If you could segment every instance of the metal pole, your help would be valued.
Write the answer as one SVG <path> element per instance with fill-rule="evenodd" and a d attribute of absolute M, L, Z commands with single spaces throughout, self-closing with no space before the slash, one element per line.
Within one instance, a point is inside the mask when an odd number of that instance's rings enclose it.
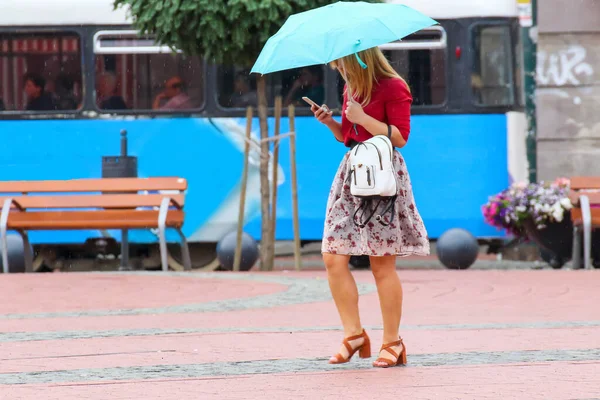
<path fill-rule="evenodd" d="M 234 256 L 234 260 L 233 271 L 239 271 L 241 263 L 243 231 L 247 185 L 249 155 L 251 135 L 252 128 L 253 110 L 252 106 L 248 106 L 246 113 L 246 138 L 244 152 L 244 162 L 242 172 L 242 179 L 240 187 L 240 196 L 238 220 L 236 242 L 236 250 Z"/>
<path fill-rule="evenodd" d="M 272 171 L 271 204 L 270 230 L 269 235 L 271 243 L 276 244 L 277 207 L 278 185 L 278 176 L 279 154 L 281 138 L 279 137 L 280 133 L 282 110 L 283 105 L 281 96 L 277 96 L 275 99 L 274 116 L 275 120 L 274 125 L 274 141 L 272 161 Z M 274 250 L 269 255 L 268 264 L 274 264 Z"/>
<path fill-rule="evenodd" d="M 125 130 L 121 130 L 121 156 L 122 156 L 126 157 L 128 152 L 127 147 L 127 131 Z"/>
<path fill-rule="evenodd" d="M 290 159 L 291 181 L 292 206 L 293 216 L 294 246 L 294 250 L 295 270 L 300 271 L 302 266 L 301 257 L 300 231 L 299 218 L 297 184 L 296 145 L 295 111 L 294 105 L 290 105 L 288 108 L 289 130 L 291 134 L 289 139 L 290 141 Z"/>
<path fill-rule="evenodd" d="M 522 22 L 521 34 L 523 47 L 524 80 L 525 102 L 525 108 L 527 123 L 527 135 L 526 140 L 527 156 L 529 167 L 529 182 L 537 182 L 537 133 L 535 96 L 536 92 L 537 40 L 538 29 L 537 24 L 537 0 L 518 0 L 519 5 L 525 18 Z M 530 20 L 528 15 L 530 12 Z"/>
<path fill-rule="evenodd" d="M 119 270 L 124 271 L 128 271 L 132 270 L 129 264 L 129 254 L 128 233 L 128 229 L 122 229 L 121 232 L 122 237 L 121 242 L 121 260 Z M 127 130 L 121 130 L 121 156 L 126 157 L 128 152 L 127 149 Z"/>

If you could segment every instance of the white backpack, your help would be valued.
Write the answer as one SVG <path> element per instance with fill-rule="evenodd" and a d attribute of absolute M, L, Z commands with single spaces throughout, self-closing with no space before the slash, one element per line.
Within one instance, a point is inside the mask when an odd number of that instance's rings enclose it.
<path fill-rule="evenodd" d="M 350 186 L 351 194 L 362 199 L 362 203 L 356 210 L 354 214 L 354 222 L 363 229 L 374 215 L 377 221 L 386 226 L 394 219 L 395 201 L 397 193 L 396 173 L 393 165 L 394 149 L 389 137 L 382 135 L 377 135 L 367 140 L 357 144 L 351 151 L 349 159 L 350 167 Z M 381 213 L 379 205 L 383 202 L 388 202 L 387 206 Z M 388 211 L 392 214 L 386 222 L 383 217 Z M 364 215 L 368 209 L 372 214 L 365 219 Z M 373 208 L 372 200 L 379 200 Z M 362 211 L 361 215 L 357 222 L 357 214 Z"/>
<path fill-rule="evenodd" d="M 395 171 L 393 165 L 393 146 L 389 138 L 383 135 L 377 135 L 369 139 L 356 145 L 351 151 L 349 162 L 351 167 L 350 171 L 351 175 L 351 194 L 358 197 L 391 197 L 396 195 L 397 189 Z"/>

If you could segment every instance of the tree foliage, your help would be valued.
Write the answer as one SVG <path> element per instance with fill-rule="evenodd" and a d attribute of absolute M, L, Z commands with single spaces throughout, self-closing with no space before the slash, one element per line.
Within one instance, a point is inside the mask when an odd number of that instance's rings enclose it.
<path fill-rule="evenodd" d="M 290 15 L 336 2 L 331 0 L 113 0 L 115 8 L 128 6 L 134 28 L 144 34 L 153 34 L 157 42 L 182 51 L 188 55 L 196 55 L 216 63 L 251 67 L 255 61 L 267 40 L 276 33 Z M 268 157 L 261 157 L 260 167 L 261 175 L 261 270 L 272 270 L 274 253 L 271 219 Z M 260 123 L 261 145 L 261 154 L 269 154 L 269 142 L 265 141 L 268 136 L 266 91 L 264 76 L 258 75 L 257 80 L 258 114 Z M 373 3 L 381 0 L 365 0 Z"/>
<path fill-rule="evenodd" d="M 289 15 L 333 3 L 333 0 L 114 0 L 114 7 L 128 7 L 134 22 L 134 27 L 141 32 L 154 34 L 159 43 L 179 49 L 189 55 L 198 55 L 217 63 L 251 66 L 269 37 L 276 33 Z M 370 2 L 379 2 L 379 0 L 366 0 Z"/>

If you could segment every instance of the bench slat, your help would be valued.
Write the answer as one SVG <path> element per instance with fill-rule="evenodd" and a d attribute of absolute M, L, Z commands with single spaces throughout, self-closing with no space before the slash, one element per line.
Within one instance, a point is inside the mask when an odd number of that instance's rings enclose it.
<path fill-rule="evenodd" d="M 589 200 L 591 205 L 598 204 L 600 204 L 600 193 L 598 192 L 592 192 L 579 191 L 575 192 L 571 192 L 569 193 L 569 197 L 572 203 L 575 207 L 579 207 L 579 199 L 580 195 L 585 195 L 587 196 Z"/>
<path fill-rule="evenodd" d="M 158 221 L 158 211 L 150 210 L 104 210 L 100 211 L 61 211 L 39 212 L 21 212 L 17 211 L 11 212 L 8 221 L 8 229 L 45 230 L 67 230 L 90 229 L 141 229 L 156 228 Z M 179 228 L 183 226 L 184 212 L 179 210 L 170 210 L 167 215 L 166 226 Z"/>
<path fill-rule="evenodd" d="M 591 189 L 600 189 L 600 177 L 596 176 L 575 176 L 570 178 L 570 190 Z"/>
<path fill-rule="evenodd" d="M 108 192 L 143 191 L 174 190 L 183 191 L 187 189 L 187 180 L 183 178 L 173 177 L 158 177 L 154 178 L 113 178 L 91 179 L 58 180 L 38 181 L 4 181 L 0 182 L 0 193 L 49 193 L 72 192 Z"/>
<path fill-rule="evenodd" d="M 167 195 L 155 194 L 107 194 L 103 195 L 70 195 L 50 196 L 46 195 L 34 196 L 20 196 L 10 197 L 22 207 L 26 209 L 35 208 L 43 209 L 62 208 L 126 208 L 147 207 L 160 206 L 161 202 L 164 197 L 169 197 L 183 207 L 185 199 L 183 194 L 172 194 Z M 9 197 L 0 197 L 0 209 L 6 200 Z"/>
<path fill-rule="evenodd" d="M 592 220 L 592 225 L 595 226 L 600 226 L 600 208 L 592 208 L 590 209 Z M 583 219 L 582 214 L 582 210 L 579 208 L 573 208 L 571 211 L 571 219 L 573 222 L 582 223 Z"/>

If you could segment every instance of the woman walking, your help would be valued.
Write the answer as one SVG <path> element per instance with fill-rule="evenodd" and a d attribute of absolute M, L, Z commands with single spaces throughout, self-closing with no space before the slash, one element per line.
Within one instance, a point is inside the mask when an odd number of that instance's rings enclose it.
<path fill-rule="evenodd" d="M 394 151 L 393 161 L 398 187 L 392 215 L 384 222 L 374 218 L 361 229 L 354 221 L 355 212 L 361 204 L 359 199 L 351 194 L 349 180 L 350 166 L 348 162 L 349 151 L 344 157 L 335 176 L 328 199 L 322 248 L 330 289 L 343 325 L 345 337 L 339 352 L 330 358 L 330 363 L 346 363 L 357 351 L 362 359 L 371 356 L 371 346 L 369 337 L 363 328 L 359 315 L 357 286 L 349 268 L 349 260 L 351 255 L 368 255 L 378 291 L 383 323 L 382 345 L 378 357 L 372 365 L 376 367 L 389 367 L 406 363 L 406 349 L 399 333 L 403 296 L 401 283 L 396 271 L 396 256 L 429 255 L 429 242 L 425 228 L 414 201 L 410 180 L 403 157 L 398 151 Z M 394 147 L 400 148 L 406 145 L 410 131 L 410 109 L 412 98 L 407 84 L 390 65 L 378 47 L 357 53 L 367 68 L 363 68 L 354 54 L 334 61 L 332 67 L 337 68 L 345 81 L 341 123 L 334 120 L 328 108 L 311 106 L 315 117 L 332 131 L 336 139 L 351 148 L 358 143 L 377 135 L 388 135 L 388 124 L 391 129 L 390 139 Z"/>

